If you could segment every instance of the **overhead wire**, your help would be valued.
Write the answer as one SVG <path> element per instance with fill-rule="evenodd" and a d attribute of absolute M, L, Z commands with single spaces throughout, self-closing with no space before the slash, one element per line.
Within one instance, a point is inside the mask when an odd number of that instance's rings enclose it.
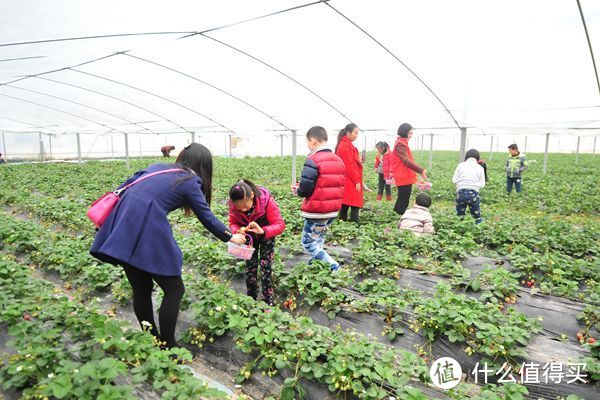
<path fill-rule="evenodd" d="M 280 69 L 265 61 L 245 51 L 240 49 L 220 40 L 203 33 L 199 35 L 229 48 L 254 60 L 278 73 L 303 88 L 333 109 L 335 111 L 349 122 L 353 122 L 346 114 L 336 107 L 330 102 L 308 87 Z"/>
<path fill-rule="evenodd" d="M 5 87 L 9 87 L 29 92 L 34 93 L 53 98 L 67 102 L 99 112 L 110 116 L 114 118 L 119 119 L 128 123 L 129 124 L 135 125 L 151 133 L 157 133 L 135 122 L 129 120 L 120 116 L 92 106 L 79 102 L 68 99 L 58 96 L 39 91 L 34 90 L 21 87 L 10 84 L 7 85 L 4 85 Z"/>
<path fill-rule="evenodd" d="M 599 93 L 600 93 L 600 80 L 597 69 L 593 50 L 585 19 L 580 2 L 580 0 L 576 0 L 584 29 L 589 49 L 592 61 Z"/>
<path fill-rule="evenodd" d="M 373 36 L 351 19 L 327 2 L 322 2 L 362 32 L 377 44 L 395 59 L 411 73 L 418 81 L 422 83 L 425 87 L 435 98 L 443 107 L 450 116 L 456 126 L 460 129 L 462 129 L 461 125 L 457 121 L 452 113 L 441 99 L 425 81 L 405 63 L 397 56 L 390 50 Z"/>
<path fill-rule="evenodd" d="M 181 71 L 154 61 L 127 53 L 123 53 L 123 55 L 157 66 L 168 70 L 191 79 L 198 82 L 210 87 L 234 99 L 255 110 L 290 131 L 293 130 L 287 126 L 281 121 L 265 112 L 247 101 L 242 99 L 237 96 L 206 81 Z"/>
<path fill-rule="evenodd" d="M 35 78 L 52 82 L 72 87 L 100 95 L 123 103 L 129 105 L 147 112 L 169 123 L 174 125 L 179 128 L 184 129 L 180 124 L 174 122 L 168 118 L 151 110 L 134 103 L 128 101 L 115 96 L 110 95 L 105 93 L 81 86 L 57 80 L 39 76 L 35 76 Z"/>
<path fill-rule="evenodd" d="M 276 15 L 299 9 L 325 2 L 327 2 L 330 0 L 321 0 L 296 6 L 273 12 L 259 16 L 220 26 L 191 33 L 178 39 L 183 39 L 189 37 L 219 30 L 235 26 L 265 18 Z"/>
<path fill-rule="evenodd" d="M 128 132 L 125 132 L 110 126 L 111 125 L 104 124 L 80 115 L 59 109 L 39 103 L 32 101 L 13 96 L 5 94 L 0 93 L 0 96 L 36 105 L 41 107 L 46 108 L 78 118 L 102 126 L 106 128 L 114 129 L 116 131 L 125 134 Z"/>

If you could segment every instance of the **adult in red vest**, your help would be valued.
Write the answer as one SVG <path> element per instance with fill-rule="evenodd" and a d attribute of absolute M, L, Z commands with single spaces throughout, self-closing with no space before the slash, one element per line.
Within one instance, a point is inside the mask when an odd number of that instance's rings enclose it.
<path fill-rule="evenodd" d="M 359 155 L 358 150 L 352 143 L 357 139 L 359 130 L 356 124 L 351 123 L 339 132 L 335 153 L 341 158 L 345 165 L 346 171 L 346 176 L 344 188 L 344 195 L 342 201 L 342 206 L 339 216 L 340 220 L 347 220 L 348 216 L 348 209 L 351 209 L 350 216 L 350 220 L 357 223 L 359 222 L 359 209 L 363 207 L 364 202 L 363 197 L 363 162 Z"/>
<path fill-rule="evenodd" d="M 398 137 L 395 143 L 391 158 L 392 164 L 392 173 L 398 194 L 397 200 L 393 210 L 402 216 L 408 207 L 412 189 L 412 185 L 417 182 L 417 173 L 421 175 L 423 179 L 427 179 L 426 170 L 414 162 L 414 158 L 409 147 L 409 141 L 413 134 L 413 128 L 409 123 L 404 123 L 400 125 L 397 133 Z"/>

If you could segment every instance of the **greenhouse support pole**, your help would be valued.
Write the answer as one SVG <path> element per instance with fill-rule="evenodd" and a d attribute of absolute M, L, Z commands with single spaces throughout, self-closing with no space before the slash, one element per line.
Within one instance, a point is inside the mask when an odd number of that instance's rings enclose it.
<path fill-rule="evenodd" d="M 430 143 L 429 160 L 429 167 L 430 171 L 432 169 L 433 153 L 433 135 L 431 132 L 430 137 Z"/>
<path fill-rule="evenodd" d="M 291 181 L 292 185 L 295 185 L 297 181 L 297 175 L 296 156 L 297 148 L 296 138 L 297 130 L 292 130 L 292 172 Z"/>
<path fill-rule="evenodd" d="M 43 152 L 44 152 L 43 148 L 43 144 L 42 133 L 40 132 L 38 132 L 39 148 L 39 158 L 43 163 L 44 159 Z"/>
<path fill-rule="evenodd" d="M 597 136 L 594 137 L 593 146 L 593 153 L 591 154 L 595 155 L 596 147 L 596 142 Z M 5 146 L 4 149 L 6 149 Z M 3 135 L 4 137 L 4 132 Z"/>
<path fill-rule="evenodd" d="M 280 137 L 280 156 L 283 161 L 284 155 L 284 147 L 283 134 L 281 134 Z"/>
<path fill-rule="evenodd" d="M 232 134 L 230 133 L 228 133 L 229 141 L 229 157 L 233 157 L 232 152 Z"/>
<path fill-rule="evenodd" d="M 53 158 L 52 151 L 52 135 L 50 134 L 48 135 L 49 141 L 49 158 L 51 159 Z"/>
<path fill-rule="evenodd" d="M 525 135 L 524 150 L 525 154 L 527 151 L 527 141 L 528 137 L 526 136 Z"/>
<path fill-rule="evenodd" d="M 195 143 L 195 132 L 191 132 L 191 143 Z"/>
<path fill-rule="evenodd" d="M 142 145 L 141 136 L 139 139 L 139 158 L 142 159 Z"/>
<path fill-rule="evenodd" d="M 579 162 L 579 158 L 580 142 L 581 137 L 579 135 L 577 138 L 576 154 L 576 158 L 575 162 L 576 166 Z"/>
<path fill-rule="evenodd" d="M 543 168 L 543 174 L 546 175 L 547 171 L 548 152 L 549 145 L 549 141 L 550 133 L 547 133 L 546 136 L 545 151 L 544 155 Z"/>
<path fill-rule="evenodd" d="M 227 154 L 228 146 L 228 134 L 224 135 L 224 156 L 227 157 L 228 157 L 228 152 Z"/>
<path fill-rule="evenodd" d="M 459 162 L 463 161 L 466 150 L 467 129 L 467 128 L 462 127 L 464 128 L 461 128 L 460 147 L 459 158 Z"/>
<path fill-rule="evenodd" d="M 2 130 L 2 134 L 3 150 L 3 156 L 6 161 L 8 161 L 6 149 L 5 134 L 4 130 L 3 132 Z M 595 140 L 594 142 L 594 150 L 595 148 Z"/>
<path fill-rule="evenodd" d="M 489 157 L 491 161 L 492 158 L 493 150 L 493 141 L 494 137 L 493 134 L 490 138 L 490 153 Z"/>
<path fill-rule="evenodd" d="M 114 148 L 113 137 L 111 134 L 110 138 L 111 142 L 111 158 L 115 159 L 114 158 Z"/>
<path fill-rule="evenodd" d="M 76 134 L 77 143 L 78 161 L 80 163 L 82 162 L 81 155 L 81 147 L 80 138 L 80 134 L 78 131 Z"/>
<path fill-rule="evenodd" d="M 129 170 L 130 166 L 129 153 L 129 148 L 128 133 L 124 132 L 125 138 L 125 150 L 126 166 Z"/>

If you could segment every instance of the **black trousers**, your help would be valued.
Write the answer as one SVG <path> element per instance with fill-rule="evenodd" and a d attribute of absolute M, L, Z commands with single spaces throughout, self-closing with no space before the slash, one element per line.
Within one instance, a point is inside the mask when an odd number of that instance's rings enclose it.
<path fill-rule="evenodd" d="M 391 187 L 386 182 L 383 173 L 378 173 L 378 191 L 377 193 L 380 197 L 383 193 L 385 187 L 386 196 L 391 196 Z"/>
<path fill-rule="evenodd" d="M 175 332 L 181 300 L 184 294 L 185 288 L 181 276 L 163 276 L 150 273 L 128 265 L 122 266 L 133 289 L 133 305 L 135 314 L 143 330 L 144 328 L 144 321 L 150 324 L 149 331 L 169 348 L 178 346 L 175 337 Z M 153 281 L 157 283 L 164 293 L 163 299 L 159 311 L 159 315 L 160 335 L 155 323 L 152 300 Z"/>
<path fill-rule="evenodd" d="M 394 211 L 402 216 L 408 207 L 412 190 L 412 184 L 410 185 L 397 186 L 397 190 L 398 196 L 394 207 Z"/>
<path fill-rule="evenodd" d="M 353 222 L 358 223 L 359 221 L 359 213 L 360 207 L 350 206 L 342 204 L 339 215 L 340 220 L 344 220 L 344 221 L 348 219 L 348 211 L 350 207 L 350 220 Z"/>
<path fill-rule="evenodd" d="M 264 303 L 271 305 L 274 292 L 272 277 L 272 265 L 274 256 L 275 238 L 255 240 L 253 246 L 255 249 L 251 259 L 246 261 L 246 278 L 247 294 L 256 300 L 258 295 L 258 268 L 260 264 L 262 279 L 262 294 Z"/>

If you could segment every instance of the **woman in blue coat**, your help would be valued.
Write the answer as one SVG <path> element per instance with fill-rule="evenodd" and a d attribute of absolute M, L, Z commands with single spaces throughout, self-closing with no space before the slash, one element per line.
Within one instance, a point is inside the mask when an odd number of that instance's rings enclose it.
<path fill-rule="evenodd" d="M 182 170 L 153 176 L 125 190 L 118 203 L 97 233 L 90 253 L 102 261 L 122 266 L 133 289 L 133 304 L 135 313 L 141 325 L 149 324 L 150 332 L 169 348 L 176 346 L 175 331 L 180 303 L 184 293 L 184 285 L 181 277 L 182 253 L 174 239 L 167 214 L 182 207 L 187 215 L 194 213 L 207 230 L 223 242 L 245 243 L 245 236 L 238 234 L 232 234 L 228 228 L 216 218 L 210 209 L 212 182 L 212 156 L 209 150 L 201 144 L 193 143 L 179 153 L 175 165 L 154 164 L 136 173 L 119 187 L 120 188 L 149 173 L 176 168 Z M 165 292 L 159 312 L 160 335 L 154 320 L 152 298 L 153 280 Z"/>

